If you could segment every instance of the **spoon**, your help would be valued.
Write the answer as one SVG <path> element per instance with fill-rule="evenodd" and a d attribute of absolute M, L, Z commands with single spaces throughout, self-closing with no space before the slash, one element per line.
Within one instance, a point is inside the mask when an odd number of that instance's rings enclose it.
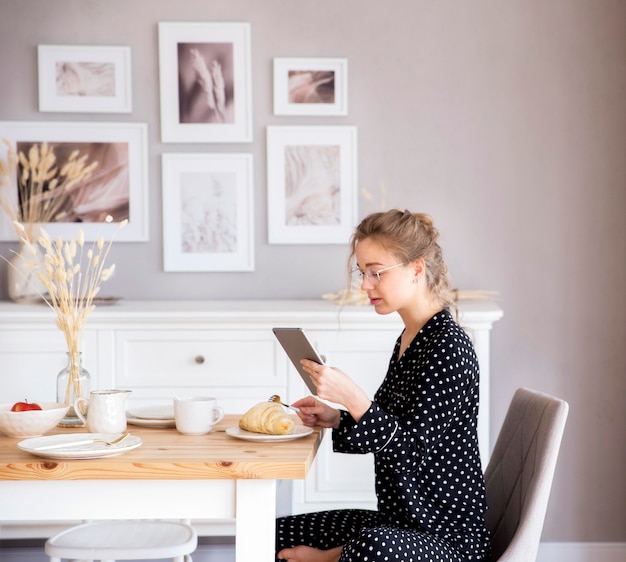
<path fill-rule="evenodd" d="M 268 401 L 277 403 L 287 408 L 289 408 L 297 412 L 300 412 L 299 408 L 286 404 L 281 401 L 281 397 L 275 394 L 270 397 Z"/>

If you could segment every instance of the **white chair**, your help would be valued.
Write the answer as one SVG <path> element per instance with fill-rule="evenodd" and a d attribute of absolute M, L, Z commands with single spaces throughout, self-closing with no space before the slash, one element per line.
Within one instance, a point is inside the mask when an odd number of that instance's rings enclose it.
<path fill-rule="evenodd" d="M 540 540 L 557 458 L 569 408 L 566 401 L 530 389 L 520 388 L 514 395 L 495 444 L 485 475 L 488 508 L 486 522 L 492 534 L 492 560 L 499 562 L 535 562 Z"/>
<path fill-rule="evenodd" d="M 61 559 L 110 561 L 119 560 L 151 560 L 171 558 L 175 562 L 191 562 L 191 553 L 197 548 L 197 534 L 193 527 L 186 523 L 169 521 L 123 520 L 125 521 L 104 521 L 84 523 L 61 532 L 47 540 L 45 544 L 45 552 L 50 558 L 51 562 L 61 562 Z"/>

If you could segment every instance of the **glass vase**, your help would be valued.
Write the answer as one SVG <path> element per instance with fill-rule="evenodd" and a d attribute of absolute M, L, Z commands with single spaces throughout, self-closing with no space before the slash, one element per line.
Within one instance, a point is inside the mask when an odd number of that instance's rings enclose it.
<path fill-rule="evenodd" d="M 65 368 L 58 373 L 57 380 L 57 402 L 65 404 L 69 404 L 70 407 L 65 417 L 59 422 L 59 426 L 70 427 L 84 427 L 84 424 L 75 412 L 73 404 L 77 398 L 82 397 L 88 399 L 90 392 L 90 375 L 82 366 L 82 352 L 67 352 L 68 362 Z M 81 411 L 84 415 L 87 413 Z"/>

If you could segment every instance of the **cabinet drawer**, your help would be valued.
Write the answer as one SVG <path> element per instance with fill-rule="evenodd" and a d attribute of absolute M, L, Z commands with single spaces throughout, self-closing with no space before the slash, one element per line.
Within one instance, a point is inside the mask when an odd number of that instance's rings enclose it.
<path fill-rule="evenodd" d="M 251 387 L 277 387 L 286 385 L 285 369 L 277 363 L 277 345 L 271 334 L 259 331 L 135 330 L 131 331 L 119 331 L 116 336 L 116 369 L 118 385 L 132 387 L 156 387 L 160 386 L 193 387 L 203 386 L 220 387 L 246 386 Z"/>
<path fill-rule="evenodd" d="M 67 363 L 67 346 L 62 331 L 53 326 L 48 330 L 0 330 L 0 402 L 13 402 L 26 399 L 33 401 L 56 401 L 56 375 Z M 92 388 L 97 387 L 99 370 L 96 337 L 95 333 L 86 330 L 82 340 L 83 364 L 90 374 Z"/>

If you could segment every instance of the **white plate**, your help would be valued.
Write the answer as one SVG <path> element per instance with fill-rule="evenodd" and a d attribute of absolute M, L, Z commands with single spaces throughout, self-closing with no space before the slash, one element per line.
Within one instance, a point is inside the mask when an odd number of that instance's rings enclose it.
<path fill-rule="evenodd" d="M 149 406 L 134 408 L 127 411 L 127 416 L 135 419 L 156 420 L 166 420 L 170 421 L 174 420 L 174 412 L 173 405 L 152 405 L 154 406 Z"/>
<path fill-rule="evenodd" d="M 125 440 L 118 444 L 110 446 L 100 442 L 88 443 L 72 446 L 72 444 L 95 438 L 111 441 L 120 435 L 118 434 L 86 433 L 54 435 L 27 439 L 17 443 L 18 448 L 37 456 L 55 459 L 88 459 L 99 458 L 117 455 L 138 448 L 142 443 L 142 439 L 136 436 L 129 435 Z M 38 448 L 52 445 L 60 445 L 56 448 L 40 450 Z"/>
<path fill-rule="evenodd" d="M 294 433 L 285 435 L 273 435 L 251 432 L 243 429 L 238 426 L 228 428 L 224 431 L 229 435 L 236 438 L 252 441 L 266 441 L 270 442 L 281 441 L 287 441 L 296 439 L 310 435 L 314 429 L 306 426 L 297 425 L 294 431 Z"/>
<path fill-rule="evenodd" d="M 170 428 L 175 427 L 175 420 L 171 419 L 150 419 L 138 418 L 134 417 L 127 413 L 127 422 L 132 425 L 143 427 L 162 428 Z"/>

